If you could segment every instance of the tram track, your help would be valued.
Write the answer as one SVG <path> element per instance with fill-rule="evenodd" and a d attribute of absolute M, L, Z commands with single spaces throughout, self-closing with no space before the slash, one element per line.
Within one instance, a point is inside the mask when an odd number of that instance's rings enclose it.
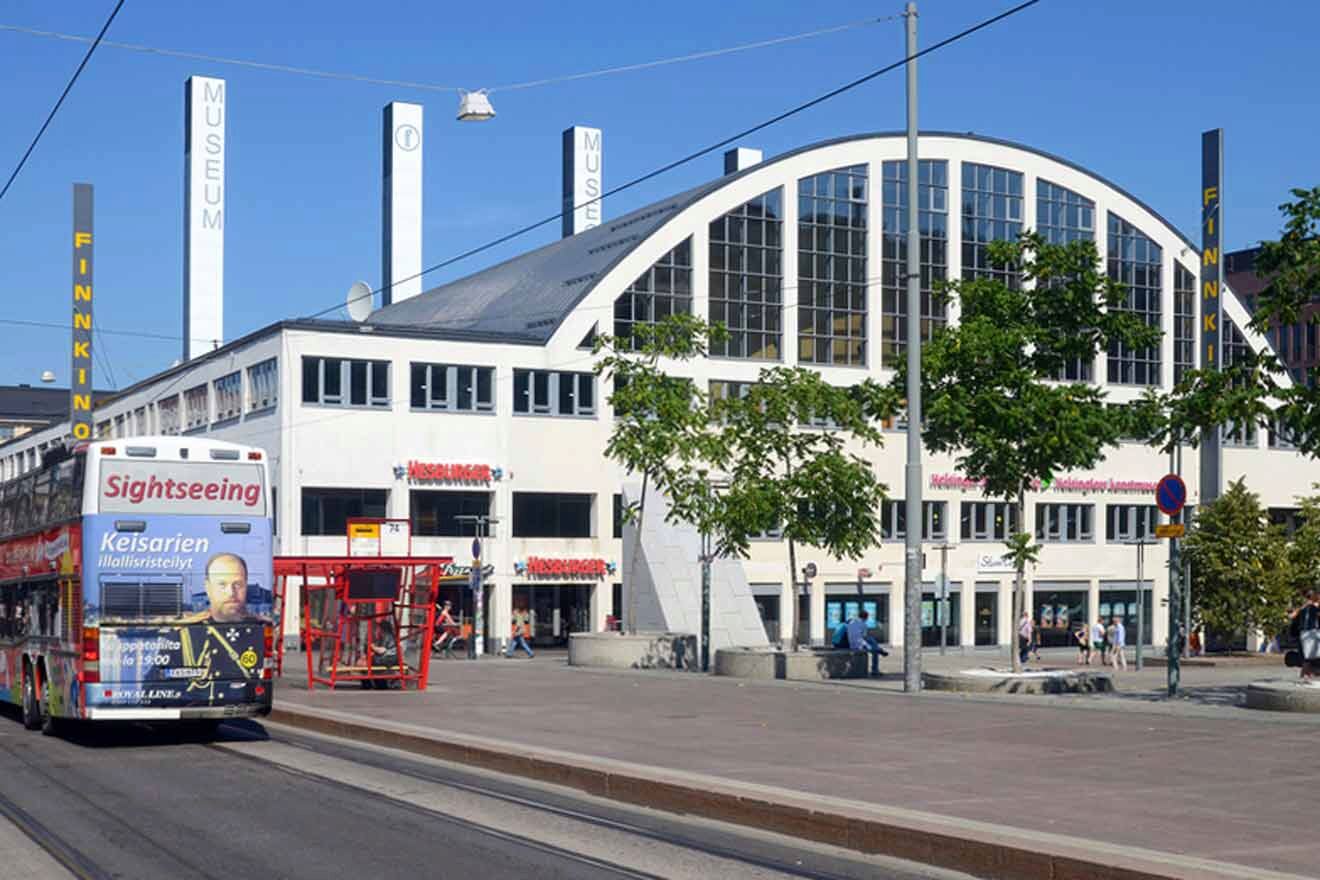
<path fill-rule="evenodd" d="M 666 822 L 663 829 L 564 805 L 569 796 L 559 796 L 560 803 L 552 803 L 545 794 L 513 780 L 502 788 L 470 781 L 478 776 L 456 768 L 447 772 L 401 756 L 388 755 L 328 738 L 310 737 L 273 732 L 274 724 L 266 723 L 267 741 L 322 756 L 331 756 L 375 769 L 401 775 L 418 782 L 439 786 L 632 837 L 679 848 L 710 857 L 803 880 L 856 880 L 856 873 L 840 873 L 806 867 L 798 860 L 764 857 L 750 851 L 717 844 L 677 830 L 674 822 Z M 259 755 L 235 752 L 220 743 L 208 747 L 268 765 Z M 466 822 L 446 814 L 426 811 L 451 821 Z M 515 836 L 521 842 L 534 846 L 536 841 Z M 619 865 L 609 865 L 612 870 L 632 870 Z M 763 846 L 760 842 L 748 839 L 748 846 Z M 625 811 L 616 807 L 609 811 L 618 814 Z M 372 795 L 391 801 L 387 795 Z M 468 779 L 453 778 L 461 774 Z"/>
<path fill-rule="evenodd" d="M 11 746 L 0 742 L 0 750 L 24 766 L 26 770 L 96 814 L 107 824 L 153 851 L 162 855 L 182 871 L 179 875 L 202 880 L 224 880 L 223 876 L 212 873 L 130 822 L 30 759 Z M 102 868 L 97 861 L 51 828 L 49 824 L 38 819 L 5 794 L 0 793 L 0 811 L 31 839 L 77 877 L 87 880 L 110 880 L 116 875 Z"/>

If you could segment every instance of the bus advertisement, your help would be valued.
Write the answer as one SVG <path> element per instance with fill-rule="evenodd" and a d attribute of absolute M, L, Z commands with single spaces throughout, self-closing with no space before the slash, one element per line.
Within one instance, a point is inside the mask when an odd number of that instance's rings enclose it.
<path fill-rule="evenodd" d="M 99 442 L 0 486 L 0 697 L 22 706 L 25 725 L 51 730 L 59 720 L 212 720 L 269 713 L 272 694 L 272 546 L 267 463 L 262 451 L 224 442 L 172 437 L 148 437 Z"/>

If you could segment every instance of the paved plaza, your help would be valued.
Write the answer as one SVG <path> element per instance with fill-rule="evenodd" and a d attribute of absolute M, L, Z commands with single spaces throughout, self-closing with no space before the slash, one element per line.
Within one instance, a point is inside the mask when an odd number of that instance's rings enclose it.
<path fill-rule="evenodd" d="M 817 795 L 1008 826 L 1034 833 L 1133 847 L 1309 876 L 1315 873 L 1314 842 L 1296 831 L 1314 807 L 1307 793 L 1320 785 L 1320 772 L 1308 752 L 1320 729 L 1320 717 L 1254 712 L 1238 705 L 1247 681 L 1289 675 L 1279 662 L 1231 661 L 1185 669 L 1189 697 L 1172 702 L 1161 699 L 1164 667 L 1118 674 L 1118 694 L 1055 697 L 902 695 L 899 676 L 835 683 L 753 682 L 673 672 L 618 672 L 569 668 L 560 654 L 529 660 L 436 661 L 426 693 L 307 689 L 297 654 L 290 658 L 278 703 L 350 713 L 379 721 L 425 726 L 438 735 L 489 736 L 499 741 Z M 951 669 L 996 663 L 993 656 L 926 656 L 926 668 Z M 1072 654 L 1046 656 L 1046 665 L 1069 665 Z"/>

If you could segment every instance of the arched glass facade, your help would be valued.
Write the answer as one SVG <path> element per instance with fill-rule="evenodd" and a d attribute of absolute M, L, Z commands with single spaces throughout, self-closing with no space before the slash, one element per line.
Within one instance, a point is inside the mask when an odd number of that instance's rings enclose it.
<path fill-rule="evenodd" d="M 882 204 L 883 208 L 881 292 L 882 308 L 882 364 L 893 367 L 905 352 L 907 307 L 905 282 L 907 245 L 907 165 L 900 161 L 885 161 L 883 165 Z M 947 306 L 935 301 L 934 288 L 937 283 L 946 280 L 948 272 L 948 163 L 944 160 L 920 160 L 918 181 L 921 289 L 921 333 L 924 340 L 931 339 L 936 328 L 947 322 Z"/>
<path fill-rule="evenodd" d="M 868 184 L 866 165 L 839 168 L 798 181 L 798 359 L 805 363 L 863 366 L 867 363 L 866 340 L 868 274 L 867 237 Z"/>
<path fill-rule="evenodd" d="M 1023 174 L 1019 171 L 963 161 L 961 179 L 962 225 L 962 275 L 964 279 L 997 278 L 1013 286 L 1020 284 L 1020 275 L 1012 269 L 992 266 L 988 248 L 992 241 L 1017 241 L 1023 230 Z"/>
<path fill-rule="evenodd" d="M 711 355 L 762 360 L 778 360 L 782 349 L 782 188 L 775 188 L 747 202 L 709 224 L 709 319 L 711 323 L 722 322 L 729 329 L 729 339 L 711 346 Z"/>
<path fill-rule="evenodd" d="M 614 310 L 614 335 L 620 339 L 631 338 L 633 326 L 640 323 L 654 324 L 668 316 L 676 314 L 690 314 L 692 310 L 692 274 L 691 241 L 689 237 L 657 261 L 616 299 Z M 640 346 L 635 338 L 631 343 L 634 351 Z"/>
<path fill-rule="evenodd" d="M 1112 212 L 1108 216 L 1108 275 L 1126 286 L 1127 292 L 1125 303 L 1118 309 L 1132 313 L 1150 326 L 1160 328 L 1162 309 L 1162 249 L 1132 224 Z M 1107 378 L 1110 383 L 1149 386 L 1160 384 L 1160 345 L 1137 350 L 1115 341 L 1109 348 Z"/>

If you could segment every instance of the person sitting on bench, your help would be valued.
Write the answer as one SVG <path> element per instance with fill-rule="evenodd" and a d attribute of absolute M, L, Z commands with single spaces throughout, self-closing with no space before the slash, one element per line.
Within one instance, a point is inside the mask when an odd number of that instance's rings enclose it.
<path fill-rule="evenodd" d="M 864 652 L 870 654 L 870 675 L 875 676 L 880 676 L 879 661 L 881 656 L 888 656 L 888 652 L 883 649 L 868 633 L 868 621 L 869 615 L 866 610 L 861 610 L 858 615 L 847 623 L 848 647 L 855 652 Z"/>

